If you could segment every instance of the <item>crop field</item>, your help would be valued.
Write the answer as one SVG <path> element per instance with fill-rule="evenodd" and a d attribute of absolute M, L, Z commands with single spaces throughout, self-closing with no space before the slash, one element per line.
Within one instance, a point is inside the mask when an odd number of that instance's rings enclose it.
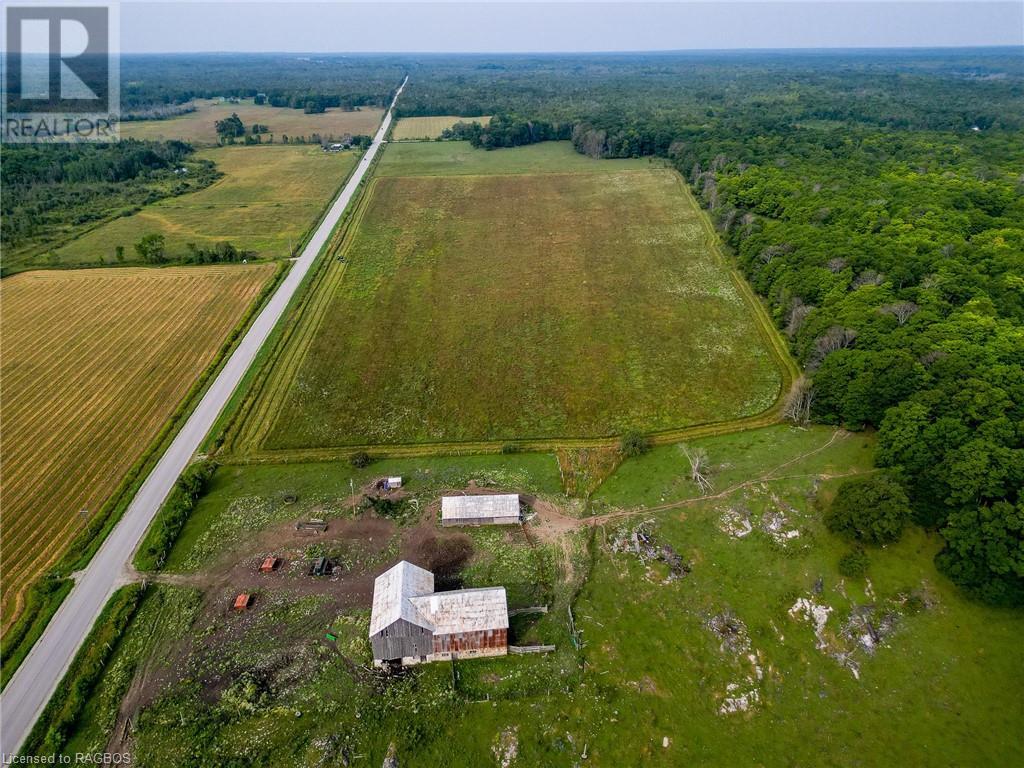
<path fill-rule="evenodd" d="M 338 463 L 222 466 L 171 555 L 172 574 L 157 577 L 69 741 L 67 751 L 129 750 L 136 763 L 158 767 L 246 758 L 256 764 L 337 765 L 357 754 L 374 766 L 392 749 L 403 766 L 509 766 L 848 765 L 852 743 L 860 766 L 888 766 L 894 753 L 913 765 L 1016 765 L 1022 762 L 1019 645 L 1022 617 L 966 601 L 931 562 L 939 540 L 914 529 L 895 544 L 870 550 L 865 578 L 843 578 L 836 566 L 848 545 L 823 527 L 819 517 L 842 477 L 871 471 L 872 438 L 819 427 L 801 429 L 779 426 L 694 442 L 707 453 L 714 492 L 702 498 L 678 446 L 664 446 L 624 463 L 586 507 L 560 493 L 552 455 L 388 459 L 358 471 Z M 396 558 L 412 556 L 432 523 L 424 511 L 441 490 L 470 482 L 533 494 L 547 503 L 527 526 L 531 535 L 489 528 L 437 534 L 467 537 L 470 553 L 458 576 L 464 586 L 507 585 L 511 607 L 546 603 L 549 614 L 513 618 L 511 634 L 518 642 L 555 644 L 555 653 L 428 665 L 391 678 L 367 674 L 369 583 Z M 390 473 L 408 477 L 404 506 L 385 515 L 353 509 L 346 490 Z M 292 521 L 317 511 L 332 522 L 327 541 L 295 539 Z M 344 564 L 342 575 L 322 582 L 305 575 L 303 563 L 326 552 Z M 245 615 L 223 609 L 238 589 L 251 585 L 257 597 Z M 287 555 L 281 573 L 259 576 L 256 565 L 270 552 Z M 636 530 L 653 542 L 654 558 L 632 550 Z"/>
<path fill-rule="evenodd" d="M 338 446 L 551 438 L 601 438 L 636 429 L 650 432 L 749 416 L 769 409 L 780 392 L 780 371 L 760 332 L 753 310 L 738 290 L 727 266 L 709 246 L 701 217 L 673 171 L 587 159 L 588 173 L 515 174 L 505 152 L 477 153 L 503 164 L 498 174 L 400 177 L 387 161 L 344 253 L 320 288 L 320 309 L 304 318 L 306 345 L 300 360 L 281 366 L 276 375 L 291 377 L 287 387 L 265 388 L 279 399 L 260 448 L 276 452 Z M 399 146 L 433 149 L 448 143 Z"/>
<path fill-rule="evenodd" d="M 613 170 L 646 169 L 661 167 L 647 158 L 634 159 L 596 160 L 576 152 L 570 142 L 545 142 L 507 150 L 489 152 L 473 148 L 467 141 L 389 144 L 375 171 L 375 176 L 431 176 L 572 173 L 606 173 Z"/>
<path fill-rule="evenodd" d="M 4 478 L 1 495 L 4 577 L 1 611 L 5 628 L 15 618 L 26 586 L 62 553 L 75 534 L 101 506 L 164 425 L 277 268 L 272 264 L 153 269 L 136 268 L 24 273 L 3 280 L 2 325 L 3 437 Z"/>
<path fill-rule="evenodd" d="M 290 256 L 290 246 L 297 246 L 347 177 L 359 157 L 355 152 L 325 153 L 318 147 L 300 146 L 276 146 L 271 148 L 247 147 L 227 147 L 200 151 L 198 157 L 214 161 L 225 177 L 203 190 L 159 201 L 130 216 L 116 219 L 78 238 L 56 252 L 62 264 L 116 263 L 116 248 L 119 244 L 134 257 L 133 245 L 146 235 L 156 233 L 165 235 L 167 258 L 173 259 L 187 254 L 187 244 L 210 245 L 227 240 L 239 248 L 255 251 L 259 258 L 276 258 Z"/>
<path fill-rule="evenodd" d="M 313 134 L 340 137 L 345 134 L 360 135 L 371 135 L 377 130 L 383 116 L 383 109 L 366 107 L 353 111 L 331 109 L 319 114 L 305 114 L 303 110 L 265 105 L 257 106 L 250 99 L 233 104 L 216 100 L 196 100 L 197 111 L 168 119 L 121 122 L 119 127 L 121 137 L 149 140 L 179 139 L 197 144 L 218 144 L 215 122 L 237 113 L 247 130 L 255 123 L 268 126 L 268 135 L 273 135 L 275 142 L 280 142 L 283 136 L 296 137 L 308 137 Z M 268 141 L 265 133 L 263 141 Z"/>
<path fill-rule="evenodd" d="M 392 133 L 392 139 L 399 140 L 434 139 L 440 137 L 444 130 L 448 129 L 459 122 L 475 122 L 485 126 L 490 122 L 490 116 L 472 117 L 446 116 L 427 116 L 425 117 L 404 117 L 398 121 Z"/>

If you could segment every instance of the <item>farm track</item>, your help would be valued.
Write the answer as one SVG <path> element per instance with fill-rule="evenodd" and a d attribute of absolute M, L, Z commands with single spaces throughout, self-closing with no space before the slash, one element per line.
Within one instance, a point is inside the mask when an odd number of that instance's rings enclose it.
<path fill-rule="evenodd" d="M 836 479 L 875 472 L 874 469 L 850 471 L 836 474 L 814 473 L 804 473 L 788 475 L 779 475 L 782 470 L 799 463 L 830 448 L 836 443 L 850 438 L 853 434 L 842 429 L 836 429 L 824 444 L 779 464 L 755 477 L 735 483 L 722 490 L 706 495 L 689 497 L 659 505 L 629 509 L 619 509 L 604 514 L 581 518 L 564 514 L 553 505 L 544 505 L 540 510 L 537 523 L 529 523 L 533 534 L 544 540 L 556 540 L 564 544 L 567 540 L 565 534 L 579 529 L 599 526 L 639 516 L 653 515 L 680 509 L 700 503 L 726 498 L 743 489 L 765 482 L 813 478 Z"/>
<path fill-rule="evenodd" d="M 615 448 L 619 442 L 618 435 L 574 438 L 527 438 L 515 440 L 483 440 L 479 441 L 357 444 L 305 449 L 268 449 L 260 447 L 273 425 L 273 413 L 281 404 L 315 335 L 335 290 L 344 277 L 345 265 L 331 261 L 322 280 L 307 297 L 307 302 L 296 315 L 293 326 L 282 339 L 268 367 L 268 373 L 260 389 L 247 393 L 248 411 L 227 441 L 219 458 L 225 463 L 290 463 L 340 460 L 360 450 L 382 457 L 409 457 L 500 453 L 504 445 L 515 445 L 519 450 L 542 452 L 596 448 Z M 687 200 L 697 210 L 708 250 L 729 273 L 730 279 L 753 315 L 758 332 L 773 358 L 780 375 L 779 391 L 774 404 L 760 413 L 735 419 L 693 425 L 650 433 L 649 437 L 656 446 L 765 427 L 778 423 L 784 402 L 800 372 L 763 304 L 722 248 L 717 234 L 706 212 L 699 205 L 685 181 L 677 172 L 671 171 Z M 373 179 L 337 248 L 337 253 L 344 253 L 367 207 L 378 178 Z"/>
<path fill-rule="evenodd" d="M 39 573 L 59 558 L 74 535 L 102 505 L 139 454 L 163 426 L 191 384 L 215 356 L 225 337 L 268 279 L 271 266 L 158 269 L 137 268 L 102 271 L 24 273 L 4 281 L 3 444 L 4 573 L 3 624 L 5 630 L 23 607 L 25 591 Z"/>
<path fill-rule="evenodd" d="M 333 234 L 336 226 L 351 202 L 380 147 L 392 119 L 388 111 L 371 146 L 328 209 L 291 268 L 205 390 L 194 409 L 148 473 L 122 515 L 85 567 L 76 577 L 75 584 L 0 696 L 0 752 L 16 753 L 64 675 L 88 633 L 116 588 L 131 578 L 129 560 L 184 467 L 188 465 L 286 310 Z M 142 340 L 134 346 L 145 351 L 147 344 Z M 196 376 L 185 378 L 186 391 Z M 11 282 L 4 281 L 5 299 Z M 169 402 L 172 411 L 180 397 Z M 193 346 L 178 339 L 177 345 Z M 398 99 L 405 82 L 393 98 Z"/>

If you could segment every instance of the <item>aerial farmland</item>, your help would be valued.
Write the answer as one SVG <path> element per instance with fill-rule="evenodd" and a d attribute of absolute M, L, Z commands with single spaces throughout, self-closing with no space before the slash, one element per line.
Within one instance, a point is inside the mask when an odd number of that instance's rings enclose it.
<path fill-rule="evenodd" d="M 202 145 L 216 145 L 219 139 L 215 129 L 216 122 L 237 114 L 246 126 L 255 123 L 266 127 L 266 136 L 280 142 L 286 137 L 293 139 L 305 139 L 313 134 L 338 137 L 346 135 L 369 135 L 376 131 L 384 111 L 370 106 L 354 110 L 329 109 L 320 114 L 305 114 L 301 110 L 265 105 L 255 105 L 252 99 L 241 100 L 199 99 L 192 103 L 194 110 L 173 118 L 158 120 L 136 120 L 121 123 L 120 130 L 123 137 L 145 140 L 179 139 Z"/>
<path fill-rule="evenodd" d="M 178 268 L 27 272 L 5 280 L 2 311 L 3 353 L 4 559 L 3 623 L 6 628 L 19 613 L 27 586 L 63 553 L 78 531 L 94 518 L 182 401 L 276 272 L 274 264 Z"/>
<path fill-rule="evenodd" d="M 457 123 L 462 122 L 476 122 L 486 126 L 490 120 L 490 116 L 472 117 L 444 116 L 431 116 L 429 117 L 406 117 L 399 120 L 393 130 L 392 137 L 397 141 L 410 140 L 427 140 L 440 138 L 445 130 L 449 129 Z"/>
<path fill-rule="evenodd" d="M 447 175 L 448 153 L 464 151 L 459 144 L 404 145 L 386 154 L 358 219 L 327 274 L 296 334 L 304 348 L 302 358 L 272 375 L 290 378 L 270 424 L 248 427 L 267 436 L 255 446 L 273 452 L 357 445 L 505 441 L 520 439 L 608 438 L 632 429 L 653 432 L 752 416 L 769 409 L 780 397 L 783 373 L 759 327 L 758 305 L 746 300 L 714 247 L 677 174 L 642 161 L 594 161 L 578 157 L 566 145 L 550 144 L 485 155 Z M 532 173 L 540 154 L 546 171 Z"/>
<path fill-rule="evenodd" d="M 197 152 L 196 159 L 211 161 L 223 176 L 205 189 L 157 202 L 132 215 L 115 219 L 74 240 L 55 252 L 62 264 L 117 264 L 117 246 L 132 255 L 133 245 L 146 235 L 158 234 L 164 236 L 167 258 L 187 257 L 189 242 L 201 247 L 227 241 L 259 258 L 289 257 L 321 214 L 324 205 L 338 190 L 359 158 L 355 152 L 324 153 L 319 146 L 283 145 L 254 147 L 225 147 Z"/>
<path fill-rule="evenodd" d="M 287 31 L 302 17 L 302 40 L 395 41 L 422 17 L 405 6 L 382 23 L 326 2 L 313 15 L 259 3 L 210 28 L 228 49 L 259 19 L 286 53 L 125 55 L 123 142 L 4 147 L 4 237 L 15 257 L 3 265 L 2 292 L 0 738 L 3 761 L 188 766 L 343 768 L 540 768 L 724 766 L 957 766 L 1024 766 L 1022 473 L 1024 208 L 1016 105 L 1024 78 L 1019 47 L 509 54 L 295 54 Z M 687 5 L 649 4 L 641 16 L 597 24 L 672 39 L 699 28 L 701 46 L 724 39 Z M 473 7 L 435 5 L 416 43 L 472 27 Z M 766 4 L 713 10 L 742 25 L 807 31 Z M 558 13 L 518 20 L 560 41 Z M 879 3 L 871 21 L 902 20 L 927 39 L 918 21 Z M 598 32 L 586 4 L 573 9 L 572 32 Z M 536 41 L 474 21 L 502 39 Z M 524 13 L 513 3 L 479 16 Z"/>

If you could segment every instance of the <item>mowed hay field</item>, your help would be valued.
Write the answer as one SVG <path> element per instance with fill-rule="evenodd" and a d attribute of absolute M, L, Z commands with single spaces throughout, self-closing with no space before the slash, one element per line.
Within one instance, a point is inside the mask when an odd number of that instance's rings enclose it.
<path fill-rule="evenodd" d="M 195 112 L 167 119 L 122 122 L 119 126 L 121 137 L 148 140 L 179 139 L 198 144 L 218 144 L 215 123 L 237 113 L 248 133 L 255 122 L 267 126 L 276 143 L 283 137 L 307 137 L 313 134 L 340 137 L 345 134 L 360 135 L 371 135 L 377 130 L 383 116 L 383 109 L 366 107 L 353 111 L 331 109 L 319 114 L 306 114 L 300 109 L 254 105 L 251 99 L 233 105 L 218 100 L 197 100 Z"/>
<path fill-rule="evenodd" d="M 515 155 L 531 166 L 530 149 L 476 153 L 479 170 L 493 157 L 501 174 L 403 177 L 385 160 L 368 200 L 344 253 L 347 263 L 333 262 L 314 309 L 304 319 L 310 330 L 301 358 L 278 366 L 289 385 L 263 389 L 281 402 L 253 411 L 259 424 L 272 422 L 261 447 L 273 451 L 357 445 L 613 436 L 631 429 L 656 431 L 753 415 L 768 409 L 779 395 L 781 374 L 725 264 L 709 246 L 701 217 L 676 172 L 636 163 L 567 158 L 568 168 L 585 162 L 588 172 L 513 173 Z M 400 145 L 407 151 L 449 144 Z"/>
<path fill-rule="evenodd" d="M 276 146 L 272 147 L 227 147 L 200 151 L 197 156 L 214 161 L 224 177 L 203 190 L 159 201 L 130 216 L 116 219 L 95 229 L 58 250 L 57 255 L 63 264 L 115 263 L 117 246 L 122 244 L 128 257 L 134 257 L 133 245 L 146 235 L 159 232 L 165 236 L 168 256 L 173 259 L 187 253 L 187 244 L 210 245 L 220 241 L 229 241 L 239 248 L 255 251 L 260 258 L 287 257 L 318 218 L 347 177 L 359 158 L 356 152 L 325 153 L 317 146 Z"/>
<path fill-rule="evenodd" d="M 137 268 L 23 273 L 1 281 L 0 325 L 3 354 L 0 369 L 4 387 L 0 416 L 2 423 L 3 484 L 0 492 L 3 580 L 1 619 L 5 629 L 15 616 L 26 587 L 62 553 L 75 534 L 120 484 L 123 476 L 153 440 L 276 270 L 272 264 L 153 269 Z"/>
<path fill-rule="evenodd" d="M 459 122 L 471 123 L 475 122 L 485 126 L 490 122 L 491 116 L 471 117 L 447 116 L 427 116 L 425 117 L 406 117 L 399 120 L 392 132 L 392 139 L 397 140 L 434 139 L 439 138 L 443 132 Z"/>

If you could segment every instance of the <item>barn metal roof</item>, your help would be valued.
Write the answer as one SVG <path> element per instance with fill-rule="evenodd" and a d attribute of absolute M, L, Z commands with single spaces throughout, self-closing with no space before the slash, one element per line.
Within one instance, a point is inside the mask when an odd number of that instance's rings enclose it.
<path fill-rule="evenodd" d="M 506 591 L 503 587 L 458 590 L 411 598 L 410 601 L 433 626 L 434 634 L 446 634 L 508 628 L 508 621 Z"/>
<path fill-rule="evenodd" d="M 409 599 L 416 596 L 433 594 L 434 588 L 433 573 L 406 561 L 402 561 L 375 579 L 370 631 L 371 636 L 399 619 L 404 619 L 416 625 L 429 629 L 434 629 L 418 612 Z"/>
<path fill-rule="evenodd" d="M 500 495 L 470 495 L 446 496 L 442 498 L 442 520 L 455 519 L 475 519 L 513 517 L 520 515 L 519 496 L 515 494 L 502 494 Z"/>
<path fill-rule="evenodd" d="M 435 634 L 447 634 L 494 629 L 508 629 L 508 619 L 506 593 L 504 587 L 470 589 L 433 593 L 433 574 L 406 561 L 402 561 L 375 579 L 373 603 L 369 632 L 371 636 L 401 619 L 430 630 Z"/>

